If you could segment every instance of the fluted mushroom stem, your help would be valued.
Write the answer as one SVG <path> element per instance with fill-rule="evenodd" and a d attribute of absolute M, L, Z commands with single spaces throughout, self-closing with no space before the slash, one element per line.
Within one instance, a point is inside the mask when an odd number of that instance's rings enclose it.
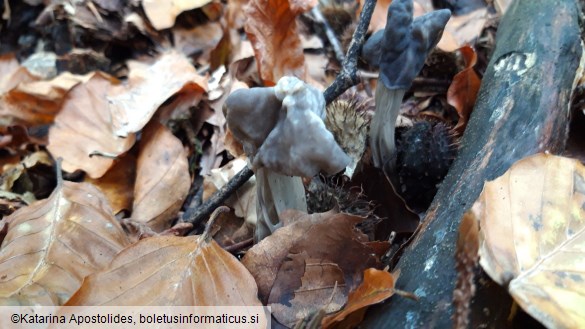
<path fill-rule="evenodd" d="M 282 226 L 282 222 L 280 216 L 281 212 L 287 209 L 294 209 L 307 212 L 307 206 L 304 186 L 301 177 L 295 176 L 287 176 L 279 174 L 266 168 L 258 168 L 255 173 L 256 177 L 257 197 L 257 223 L 255 235 L 255 240 L 260 241 L 265 237 L 271 235 L 274 231 Z"/>
<path fill-rule="evenodd" d="M 377 85 L 375 97 L 375 112 L 374 117 L 371 122 L 370 131 L 370 143 L 372 154 L 373 163 L 375 167 L 391 172 L 394 170 L 396 162 L 395 131 L 396 122 L 404 95 L 406 91 L 405 89 L 389 89 L 383 85 L 380 81 Z"/>

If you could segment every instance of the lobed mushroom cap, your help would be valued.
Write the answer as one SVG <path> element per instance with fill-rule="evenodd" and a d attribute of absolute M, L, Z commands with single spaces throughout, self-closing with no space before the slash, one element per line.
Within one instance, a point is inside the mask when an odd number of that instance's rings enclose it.
<path fill-rule="evenodd" d="M 439 10 L 428 13 L 413 20 L 413 0 L 394 0 L 389 7 L 386 26 L 384 30 L 378 31 L 371 36 L 365 44 L 362 50 L 362 57 L 372 65 L 380 67 L 380 79 L 388 89 L 408 89 L 416 76 L 422 68 L 428 54 L 436 45 L 440 39 L 444 28 L 451 15 L 448 9 Z"/>
<path fill-rule="evenodd" d="M 323 121 L 325 114 L 325 102 L 322 92 L 294 77 L 282 77 L 275 86 L 270 88 L 255 88 L 247 90 L 239 90 L 231 94 L 225 104 L 227 122 L 234 135 L 243 145 L 255 168 L 265 167 L 283 175 L 312 177 L 322 171 L 330 174 L 334 174 L 344 169 L 351 160 L 335 141 L 333 135 L 327 130 Z M 262 113 L 268 113 L 265 120 Z"/>

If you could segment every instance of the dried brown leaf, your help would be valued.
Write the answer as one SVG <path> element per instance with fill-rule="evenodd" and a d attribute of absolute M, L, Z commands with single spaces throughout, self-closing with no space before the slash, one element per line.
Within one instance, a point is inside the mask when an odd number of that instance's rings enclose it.
<path fill-rule="evenodd" d="M 473 45 L 479 37 L 482 30 L 489 16 L 486 6 L 464 15 L 452 16 L 445 27 L 442 39 L 437 46 L 443 51 L 450 52 L 467 45 Z"/>
<path fill-rule="evenodd" d="M 137 164 L 132 218 L 147 224 L 155 231 L 159 232 L 171 226 L 171 220 L 175 218 L 188 193 L 191 182 L 188 167 L 187 154 L 180 140 L 165 127 L 154 120 L 143 132 Z"/>
<path fill-rule="evenodd" d="M 347 300 L 347 294 L 345 290 L 344 274 L 337 264 L 317 259 L 307 259 L 305 253 L 291 255 L 290 259 L 283 264 L 284 270 L 302 270 L 300 279 L 301 285 L 294 292 L 294 297 L 286 305 L 281 303 L 274 303 L 270 304 L 274 317 L 281 323 L 291 327 L 300 320 L 309 317 L 317 311 L 334 312 L 340 309 Z"/>
<path fill-rule="evenodd" d="M 323 328 L 352 328 L 357 326 L 362 320 L 368 306 L 384 301 L 393 295 L 395 291 L 394 288 L 397 276 L 385 271 L 370 268 L 364 271 L 364 278 L 362 284 L 349 294 L 347 305 L 340 312 L 328 316 L 323 319 L 322 324 Z"/>
<path fill-rule="evenodd" d="M 25 82 L 36 81 L 40 79 L 40 78 L 32 74 L 24 67 L 19 64 L 15 56 L 11 54 L 5 55 L 0 55 L 0 95 L 4 94 L 16 87 L 21 83 Z"/>
<path fill-rule="evenodd" d="M 106 266 L 116 254 L 129 244 L 121 227 L 114 217 L 105 197 L 92 184 L 65 182 L 58 186 L 50 197 L 19 210 L 6 218 L 9 228 L 0 250 L 0 304 L 9 305 L 61 305 L 73 294 L 81 284 L 84 277 Z"/>
<path fill-rule="evenodd" d="M 115 132 L 119 136 L 126 136 L 139 131 L 147 124 L 161 105 L 178 92 L 201 94 L 207 90 L 207 78 L 199 75 L 193 66 L 184 55 L 171 51 L 163 54 L 151 65 L 133 61 L 128 63 L 130 69 L 128 86 L 120 86 L 109 94 L 110 109 L 112 114 L 112 120 Z"/>
<path fill-rule="evenodd" d="M 181 13 L 185 11 L 202 7 L 213 0 L 142 0 L 142 6 L 147 17 L 155 29 L 160 30 L 173 27 L 176 17 Z"/>
<path fill-rule="evenodd" d="M 213 232 L 218 231 L 212 235 L 214 239 L 223 249 L 232 248 L 235 246 L 241 245 L 246 241 L 252 240 L 253 245 L 254 226 L 249 224 L 240 217 L 235 215 L 234 211 L 228 211 L 230 212 L 220 213 L 213 223 Z"/>
<path fill-rule="evenodd" d="M 157 236 L 142 240 L 119 253 L 107 268 L 87 277 L 82 286 L 67 303 L 67 305 L 117 305 L 204 306 L 260 306 L 257 296 L 257 288 L 253 278 L 235 257 L 225 251 L 213 240 L 208 241 L 201 236 L 175 237 L 170 236 Z"/>
<path fill-rule="evenodd" d="M 504 175 L 486 184 L 472 211 L 480 221 L 480 264 L 493 280 L 506 287 L 518 304 L 527 312 L 549 328 L 574 328 L 585 327 L 585 243 L 585 209 L 585 167 L 577 160 L 546 154 L 539 154 L 516 162 Z"/>
<path fill-rule="evenodd" d="M 459 49 L 459 51 L 465 61 L 465 68 L 460 72 L 455 75 L 447 93 L 447 100 L 449 104 L 455 108 L 459 116 L 458 123 L 454 129 L 461 133 L 464 131 L 476 101 L 480 86 L 481 80 L 475 71 L 474 67 L 477 61 L 477 55 L 472 47 L 466 46 Z"/>
<path fill-rule="evenodd" d="M 132 209 L 133 197 L 134 197 L 133 193 L 136 171 L 136 164 L 137 160 L 135 155 L 129 152 L 120 159 L 101 177 L 97 179 L 86 177 L 85 181 L 90 183 L 99 188 L 104 193 L 110 204 L 115 215 L 124 210 L 130 212 Z"/>
<path fill-rule="evenodd" d="M 388 9 L 392 1 L 393 0 L 378 0 L 374 9 L 370 22 L 368 29 L 368 32 L 374 32 L 385 28 L 387 21 Z M 416 17 L 423 15 L 427 12 L 424 5 L 420 5 L 419 1 L 413 1 L 413 16 Z M 356 19 L 361 13 L 365 0 L 359 0 L 360 7 L 356 14 L 357 15 Z"/>
<path fill-rule="evenodd" d="M 52 167 L 53 163 L 50 157 L 47 152 L 43 151 L 37 151 L 29 154 L 22 160 L 18 163 L 11 165 L 4 165 L 2 176 L 0 176 L 0 190 L 7 191 L 12 191 L 15 183 L 18 180 L 24 175 L 25 175 L 27 170 L 32 168 L 38 165 L 43 165 L 47 167 Z"/>
<path fill-rule="evenodd" d="M 84 170 L 91 178 L 99 178 L 113 165 L 115 157 L 126 152 L 134 143 L 135 139 L 134 135 L 130 135 L 126 138 L 122 138 L 115 135 L 111 125 L 111 117 L 106 96 L 115 82 L 111 78 L 101 74 L 94 74 L 87 82 L 76 86 L 68 95 L 61 111 L 55 118 L 55 122 L 49 131 L 49 142 L 48 149 L 55 158 L 63 158 L 62 168 L 66 171 L 72 172 L 78 170 Z"/>
<path fill-rule="evenodd" d="M 242 261 L 255 278 L 258 285 L 260 299 L 276 307 L 274 316 L 288 323 L 295 322 L 309 313 L 317 311 L 327 304 L 336 284 L 339 292 L 345 298 L 351 289 L 359 285 L 364 269 L 378 265 L 379 261 L 374 252 L 367 244 L 367 237 L 353 227 L 364 218 L 345 214 L 337 214 L 332 212 L 308 215 L 300 211 L 288 210 L 280 214 L 285 226 L 279 229 L 249 250 Z M 315 278 L 307 269 L 312 266 L 316 268 L 327 269 L 329 281 L 316 282 L 322 288 L 329 293 L 320 293 L 318 288 L 305 291 L 309 284 L 304 278 Z M 336 266 L 341 270 L 342 276 L 334 276 Z M 343 304 L 336 299 L 337 309 Z M 283 307 L 276 304 L 292 306 Z"/>
<path fill-rule="evenodd" d="M 15 58 L 8 56 L 0 56 L 0 76 L 4 76 L 0 81 L 0 116 L 6 125 L 15 122 L 30 125 L 46 124 L 52 122 L 55 116 L 61 108 L 62 103 L 67 93 L 75 86 L 81 82 L 85 82 L 89 79 L 90 75 L 82 76 L 76 75 L 66 72 L 50 80 L 43 81 L 41 78 L 32 74 L 24 67 L 19 65 Z"/>
<path fill-rule="evenodd" d="M 304 58 L 302 47 L 296 24 L 296 17 L 300 14 L 309 10 L 317 4 L 317 0 L 250 0 L 244 9 L 247 17 L 245 28 L 247 34 L 253 46 L 260 75 L 266 86 L 273 86 L 282 76 L 295 76 L 303 80 L 305 79 Z"/>
<path fill-rule="evenodd" d="M 256 185 L 255 177 L 253 177 L 243 185 L 231 196 L 226 200 L 225 204 L 235 210 L 235 215 L 243 218 L 250 223 L 256 223 L 257 218 L 256 209 Z M 203 199 L 204 201 L 225 185 L 239 172 L 248 165 L 247 161 L 243 156 L 234 160 L 220 168 L 216 169 L 212 169 L 210 175 L 204 176 L 203 189 Z"/>
<path fill-rule="evenodd" d="M 220 23 L 218 22 L 207 22 L 209 23 L 199 25 L 191 29 L 181 28 L 175 28 L 172 30 L 174 43 L 174 48 L 178 50 L 182 53 L 188 56 L 197 56 L 202 59 L 207 60 L 210 58 L 210 53 L 219 43 L 223 36 L 224 32 Z"/>

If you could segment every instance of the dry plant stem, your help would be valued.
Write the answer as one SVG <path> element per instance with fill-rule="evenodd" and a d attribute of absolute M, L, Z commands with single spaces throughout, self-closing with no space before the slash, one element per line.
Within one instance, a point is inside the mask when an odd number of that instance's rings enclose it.
<path fill-rule="evenodd" d="M 377 1 L 375 0 L 366 0 L 362 9 L 359 23 L 354 33 L 347 53 L 345 59 L 342 63 L 342 70 L 337 76 L 335 80 L 324 92 L 324 97 L 328 105 L 330 103 L 342 94 L 349 88 L 355 85 L 359 82 L 359 78 L 357 66 L 358 57 L 361 51 L 369 24 Z"/>
<path fill-rule="evenodd" d="M 251 168 L 245 167 L 232 178 L 228 183 L 215 193 L 199 207 L 194 214 L 185 220 L 185 222 L 189 222 L 196 226 L 209 217 L 210 214 L 218 207 L 225 202 L 226 199 L 253 176 L 253 172 Z"/>
<path fill-rule="evenodd" d="M 319 4 L 310 11 L 318 23 L 322 25 L 325 31 L 327 38 L 333 49 L 336 58 L 339 63 L 343 63 L 345 59 L 345 55 L 344 54 L 341 46 L 334 32 L 329 24 L 325 18 L 322 14 L 319 8 Z"/>
<path fill-rule="evenodd" d="M 360 21 L 354 33 L 347 53 L 345 59 L 342 64 L 342 70 L 338 75 L 335 80 L 324 92 L 325 104 L 329 104 L 349 88 L 358 83 L 359 79 L 357 67 L 357 62 L 373 12 L 376 4 L 376 0 L 366 0 L 362 9 L 360 16 Z M 246 167 L 237 174 L 223 187 L 201 205 L 194 214 L 185 220 L 196 226 L 208 217 L 214 209 L 218 207 L 233 193 L 253 176 L 252 168 Z"/>
<path fill-rule="evenodd" d="M 385 87 L 383 83 L 378 83 L 376 91 L 376 106 L 374 118 L 372 119 L 370 129 L 370 137 L 372 156 L 374 166 L 378 168 L 383 168 L 391 173 L 395 166 L 395 143 L 394 139 L 396 122 L 399 112 L 401 103 L 406 90 L 404 89 L 389 89 Z"/>
<path fill-rule="evenodd" d="M 201 235 L 204 240 L 209 241 L 212 239 L 212 235 L 211 230 L 214 223 L 220 214 L 229 212 L 230 208 L 226 206 L 220 206 L 213 211 L 203 233 Z"/>

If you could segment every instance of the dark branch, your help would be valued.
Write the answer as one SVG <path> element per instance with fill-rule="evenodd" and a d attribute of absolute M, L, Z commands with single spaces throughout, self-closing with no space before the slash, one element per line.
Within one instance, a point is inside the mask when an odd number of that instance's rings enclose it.
<path fill-rule="evenodd" d="M 345 56 L 342 48 L 338 39 L 330 25 L 325 18 L 321 12 L 319 8 L 319 3 L 311 10 L 311 12 L 317 22 L 322 25 L 327 38 L 330 44 L 333 49 L 335 56 L 337 60 L 340 64 L 344 62 Z"/>
<path fill-rule="evenodd" d="M 330 103 L 342 94 L 349 88 L 357 84 L 359 80 L 357 65 L 359 55 L 364 42 L 368 27 L 376 4 L 376 0 L 366 0 L 362 9 L 360 16 L 360 21 L 353 35 L 349 48 L 342 66 L 342 70 L 337 76 L 335 80 L 324 92 L 324 97 L 328 105 Z"/>
<path fill-rule="evenodd" d="M 185 222 L 192 223 L 195 227 L 208 217 L 217 207 L 221 206 L 230 195 L 245 183 L 253 176 L 252 168 L 246 167 L 239 172 L 225 185 L 202 204 L 189 218 L 185 219 Z"/>

